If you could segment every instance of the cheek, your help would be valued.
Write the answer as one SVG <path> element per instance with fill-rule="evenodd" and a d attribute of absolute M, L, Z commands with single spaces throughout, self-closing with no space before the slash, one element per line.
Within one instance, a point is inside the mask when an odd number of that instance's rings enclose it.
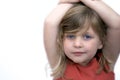
<path fill-rule="evenodd" d="M 63 44 L 63 48 L 65 53 L 69 53 L 67 52 L 71 50 L 71 47 L 72 43 L 70 41 L 64 40 Z"/>
<path fill-rule="evenodd" d="M 99 48 L 99 43 L 97 42 L 91 42 L 90 44 L 86 44 L 86 48 L 91 52 L 95 53 Z"/>
<path fill-rule="evenodd" d="M 89 44 L 86 48 L 86 50 L 88 54 L 86 55 L 90 58 L 88 59 L 92 59 L 96 54 L 98 49 L 96 48 L 98 47 L 92 44 L 92 45 Z"/>

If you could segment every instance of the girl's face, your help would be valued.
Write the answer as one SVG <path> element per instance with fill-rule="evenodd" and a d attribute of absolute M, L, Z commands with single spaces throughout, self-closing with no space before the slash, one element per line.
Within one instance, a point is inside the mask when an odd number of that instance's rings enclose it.
<path fill-rule="evenodd" d="M 65 55 L 71 60 L 76 63 L 79 63 L 81 65 L 87 65 L 90 60 L 94 57 L 98 49 L 101 49 L 103 45 L 102 44 L 98 36 L 93 30 L 91 27 L 83 34 L 80 34 L 80 32 L 74 33 L 65 33 L 64 38 L 63 44 Z"/>

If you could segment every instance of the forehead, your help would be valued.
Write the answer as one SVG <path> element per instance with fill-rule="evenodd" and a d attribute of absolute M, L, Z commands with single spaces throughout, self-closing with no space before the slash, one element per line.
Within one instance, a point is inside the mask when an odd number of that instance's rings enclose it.
<path fill-rule="evenodd" d="M 96 36 L 98 36 L 95 32 L 92 27 L 87 28 L 89 29 L 85 29 L 81 30 L 83 29 L 77 31 L 67 32 L 64 34 L 74 34 L 79 35 L 88 34 Z"/>
<path fill-rule="evenodd" d="M 76 33 L 79 34 L 86 34 L 87 33 L 92 35 L 96 35 L 97 37 L 97 35 L 93 29 L 94 28 L 90 27 L 86 30 L 82 31 L 81 30 Z"/>

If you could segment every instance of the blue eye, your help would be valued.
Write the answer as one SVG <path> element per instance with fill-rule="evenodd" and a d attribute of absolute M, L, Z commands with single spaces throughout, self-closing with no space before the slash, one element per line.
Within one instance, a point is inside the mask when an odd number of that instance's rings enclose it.
<path fill-rule="evenodd" d="M 74 39 L 75 37 L 75 35 L 71 34 L 69 34 L 65 36 L 69 39 Z"/>
<path fill-rule="evenodd" d="M 83 34 L 83 38 L 86 40 L 88 40 L 92 38 L 93 37 L 88 34 L 85 34 L 84 36 Z"/>

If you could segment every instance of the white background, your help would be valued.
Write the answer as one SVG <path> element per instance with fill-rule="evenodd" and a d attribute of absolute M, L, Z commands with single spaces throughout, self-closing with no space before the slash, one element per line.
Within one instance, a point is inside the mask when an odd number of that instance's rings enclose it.
<path fill-rule="evenodd" d="M 59 0 L 0 0 L 0 80 L 51 80 L 51 77 L 49 76 L 50 70 L 47 60 L 43 44 L 43 23 L 45 16 L 47 16 L 50 11 L 54 8 L 58 1 Z M 120 1 L 118 0 L 105 0 L 113 9 L 119 13 L 120 13 L 120 7 L 119 5 Z M 118 76 L 120 76 L 120 64 L 120 59 L 116 65 L 115 72 L 116 72 Z M 119 79 L 116 80 L 120 80 L 120 79 L 119 77 L 116 78 L 119 78 Z"/>

